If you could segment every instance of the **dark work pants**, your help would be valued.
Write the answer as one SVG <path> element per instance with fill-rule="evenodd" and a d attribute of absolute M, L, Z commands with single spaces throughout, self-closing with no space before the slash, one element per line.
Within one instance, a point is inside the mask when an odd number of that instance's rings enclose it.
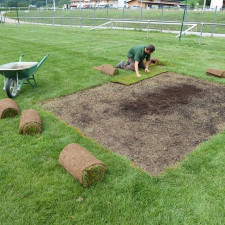
<path fill-rule="evenodd" d="M 130 70 L 135 71 L 135 60 L 132 58 L 128 58 L 128 62 L 124 65 L 124 69 L 126 70 Z M 142 61 L 140 61 L 138 65 L 139 68 L 141 68 L 145 69 L 145 63 Z"/>

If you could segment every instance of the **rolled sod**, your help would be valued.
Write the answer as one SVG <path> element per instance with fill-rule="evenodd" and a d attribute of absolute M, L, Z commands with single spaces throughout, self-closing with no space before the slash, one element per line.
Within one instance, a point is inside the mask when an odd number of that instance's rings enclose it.
<path fill-rule="evenodd" d="M 59 164 L 63 166 L 69 173 L 85 186 L 89 186 L 103 179 L 106 168 L 105 164 L 99 160 L 95 158 L 92 154 L 78 144 L 74 143 L 68 145 L 64 148 L 60 154 L 59 159 Z"/>
<path fill-rule="evenodd" d="M 19 114 L 20 112 L 19 108 L 17 104 L 14 100 L 10 99 L 4 99 L 0 100 L 0 118 L 13 117 Z"/>
<path fill-rule="evenodd" d="M 119 74 L 119 70 L 113 66 L 112 65 L 104 64 L 100 66 L 97 66 L 93 67 L 93 69 L 101 71 L 101 73 L 112 76 Z"/>
<path fill-rule="evenodd" d="M 160 64 L 160 60 L 156 58 L 152 58 L 151 60 L 150 58 L 150 64 L 158 64 L 156 65 Z"/>
<path fill-rule="evenodd" d="M 36 110 L 30 109 L 28 109 L 23 112 L 20 119 L 19 132 L 21 134 L 26 134 L 31 135 L 40 134 L 42 132 L 41 125 L 41 118 L 39 114 Z"/>
<path fill-rule="evenodd" d="M 225 77 L 225 71 L 224 70 L 214 69 L 207 69 L 206 72 L 206 74 L 210 76 L 214 76 L 218 77 L 223 78 Z"/>
<path fill-rule="evenodd" d="M 106 65 L 102 65 L 101 72 L 101 73 L 112 76 L 117 75 L 119 74 L 119 70 L 116 68 L 115 68 L 111 65 L 110 65 L 104 64 Z"/>

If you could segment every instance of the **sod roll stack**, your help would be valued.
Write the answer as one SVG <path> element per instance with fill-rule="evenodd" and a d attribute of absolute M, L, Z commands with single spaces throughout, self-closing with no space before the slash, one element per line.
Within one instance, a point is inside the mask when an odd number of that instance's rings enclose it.
<path fill-rule="evenodd" d="M 210 76 L 214 76 L 222 78 L 225 78 L 225 71 L 224 70 L 214 69 L 207 69 L 206 72 L 206 74 Z"/>
<path fill-rule="evenodd" d="M 0 118 L 13 117 L 19 114 L 20 112 L 19 108 L 17 104 L 14 100 L 10 99 L 4 99 L 0 100 Z"/>
<path fill-rule="evenodd" d="M 41 118 L 39 114 L 36 110 L 30 109 L 23 111 L 21 118 L 20 117 L 19 133 L 22 134 L 26 134 L 31 135 L 40 134 L 42 132 L 41 125 Z"/>
<path fill-rule="evenodd" d="M 97 159 L 90 153 L 85 149 L 78 144 L 74 143 L 67 145 L 60 154 L 59 159 L 59 164 L 63 166 L 68 172 L 85 186 L 89 186 L 103 179 L 105 170 L 106 170 L 106 167 L 104 163 Z"/>

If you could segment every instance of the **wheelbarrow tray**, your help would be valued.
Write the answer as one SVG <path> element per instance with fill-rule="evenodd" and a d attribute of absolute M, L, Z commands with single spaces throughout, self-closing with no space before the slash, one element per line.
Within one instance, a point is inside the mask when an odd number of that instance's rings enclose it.
<path fill-rule="evenodd" d="M 14 78 L 16 79 L 18 75 L 18 79 L 22 79 L 27 78 L 34 74 L 37 71 L 38 67 L 38 62 L 11 62 L 13 63 L 4 64 L 0 66 L 0 73 L 7 78 Z"/>

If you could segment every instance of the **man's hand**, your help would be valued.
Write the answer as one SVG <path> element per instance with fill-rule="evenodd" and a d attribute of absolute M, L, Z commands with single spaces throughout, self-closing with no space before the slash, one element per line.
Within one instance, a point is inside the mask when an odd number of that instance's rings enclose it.
<path fill-rule="evenodd" d="M 146 61 L 145 68 L 145 72 L 148 73 L 149 73 L 149 69 L 147 68 L 149 68 L 150 60 L 148 61 Z"/>
<path fill-rule="evenodd" d="M 141 73 L 140 75 L 138 66 L 139 62 L 137 61 L 135 61 L 135 69 L 136 75 L 137 77 L 141 77 Z"/>

